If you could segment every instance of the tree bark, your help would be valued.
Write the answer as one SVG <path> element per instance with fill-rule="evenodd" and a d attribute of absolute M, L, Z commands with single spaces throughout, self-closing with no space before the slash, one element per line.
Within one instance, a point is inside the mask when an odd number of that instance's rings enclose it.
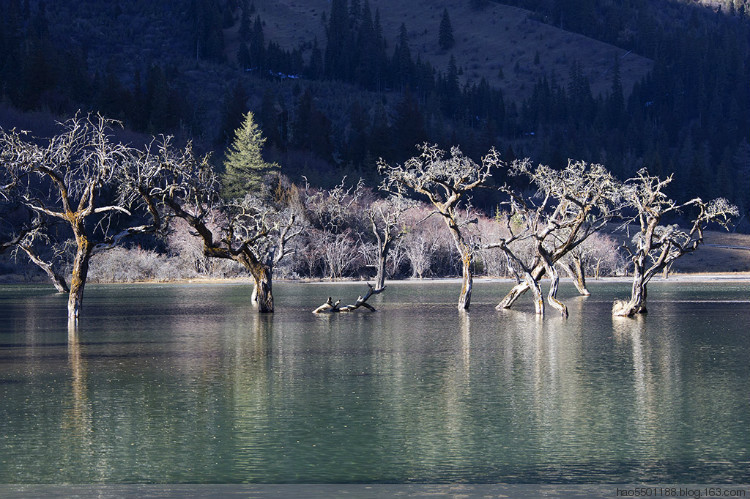
<path fill-rule="evenodd" d="M 511 308 L 517 299 L 534 286 L 530 283 L 532 282 L 536 283 L 544 274 L 545 270 L 543 264 L 539 264 L 534 267 L 530 273 L 530 280 L 526 278 L 511 289 L 511 290 L 501 301 L 496 307 L 497 310 Z"/>
<path fill-rule="evenodd" d="M 574 284 L 580 295 L 585 296 L 590 296 L 590 293 L 586 287 L 585 274 L 582 261 L 579 257 L 573 257 L 572 262 L 570 263 L 561 263 L 566 272 L 573 281 Z"/>
<path fill-rule="evenodd" d="M 77 234 L 76 239 L 78 245 L 73 265 L 68 302 L 68 321 L 78 322 L 82 305 L 84 289 L 86 283 L 93 246 L 88 240 L 85 235 Z"/>
<path fill-rule="evenodd" d="M 70 292 L 70 290 L 65 280 L 65 278 L 54 270 L 51 264 L 42 260 L 30 246 L 22 244 L 18 246 L 27 254 L 29 259 L 46 273 L 59 293 L 66 294 Z"/>
<path fill-rule="evenodd" d="M 549 293 L 548 294 L 548 303 L 554 308 L 559 311 L 564 318 L 568 318 L 568 311 L 566 306 L 556 298 L 559 282 L 559 276 L 557 271 L 552 263 L 548 254 L 544 251 L 540 251 L 545 269 L 549 275 L 551 280 Z"/>
<path fill-rule="evenodd" d="M 256 302 L 260 313 L 270 313 L 274 312 L 274 303 L 272 291 L 272 272 L 264 267 L 256 277 L 254 274 L 255 284 L 255 304 Z"/>
<path fill-rule="evenodd" d="M 545 316 L 544 315 L 544 302 L 542 296 L 542 292 L 537 279 L 534 279 L 530 273 L 524 273 L 524 280 L 522 284 L 526 284 L 526 290 L 531 289 L 533 296 L 533 300 L 535 308 L 535 313 L 541 317 Z M 508 309 L 509 307 L 503 307 Z"/>
<path fill-rule="evenodd" d="M 462 286 L 458 302 L 458 310 L 468 310 L 470 306 L 473 283 L 473 273 L 472 269 L 473 259 L 473 253 L 471 248 L 467 245 L 455 220 L 455 216 L 452 214 L 444 219 L 449 228 L 455 244 L 461 258 L 462 266 Z"/>
<path fill-rule="evenodd" d="M 647 295 L 647 282 L 641 269 L 636 265 L 634 271 L 633 281 L 631 291 L 631 297 L 628 301 L 620 300 L 616 300 L 613 305 L 612 312 L 614 316 L 627 317 L 631 317 L 637 314 L 643 314 L 647 313 L 646 301 Z"/>
<path fill-rule="evenodd" d="M 472 270 L 473 256 L 470 250 L 467 249 L 461 257 L 462 263 L 462 284 L 461 293 L 459 297 L 458 306 L 458 310 L 468 310 L 470 306 L 472 289 L 473 287 L 473 274 Z"/>

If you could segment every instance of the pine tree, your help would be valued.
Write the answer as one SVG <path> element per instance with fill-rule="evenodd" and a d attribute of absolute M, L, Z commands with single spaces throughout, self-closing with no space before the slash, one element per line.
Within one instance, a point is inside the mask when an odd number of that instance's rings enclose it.
<path fill-rule="evenodd" d="M 265 140 L 259 127 L 254 121 L 253 112 L 248 112 L 245 116 L 243 123 L 235 132 L 235 138 L 227 153 L 224 163 L 225 171 L 223 178 L 223 193 L 226 198 L 234 198 L 241 197 L 250 192 L 259 193 L 264 175 L 281 169 L 278 164 L 265 162 L 262 157 L 262 150 Z"/>
<path fill-rule="evenodd" d="M 452 27 L 448 12 L 446 7 L 443 12 L 440 24 L 438 42 L 441 50 L 446 51 L 452 48 L 455 44 Z"/>

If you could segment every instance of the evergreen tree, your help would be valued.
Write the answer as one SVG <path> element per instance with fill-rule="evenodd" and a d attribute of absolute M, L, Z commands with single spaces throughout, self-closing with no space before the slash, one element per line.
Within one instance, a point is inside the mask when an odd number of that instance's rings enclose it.
<path fill-rule="evenodd" d="M 396 114 L 394 122 L 394 139 L 396 150 L 396 157 L 400 160 L 413 155 L 415 147 L 427 141 L 428 137 L 425 129 L 424 118 L 413 95 L 407 86 L 404 92 L 402 100 L 398 103 L 395 110 Z"/>
<path fill-rule="evenodd" d="M 302 150 L 311 151 L 319 157 L 326 160 L 332 160 L 333 148 L 331 140 L 332 125 L 330 120 L 317 108 L 313 100 L 313 96 L 308 88 L 299 98 L 295 112 L 296 117 L 293 124 L 293 136 L 292 145 Z"/>
<path fill-rule="evenodd" d="M 267 146 L 274 146 L 282 150 L 286 145 L 283 138 L 284 134 L 282 129 L 284 125 L 282 118 L 285 113 L 284 109 L 279 110 L 277 100 L 272 91 L 268 89 L 263 94 L 259 119 L 267 138 Z"/>
<path fill-rule="evenodd" d="M 395 47 L 392 62 L 392 69 L 391 77 L 395 86 L 400 89 L 404 87 L 410 82 L 413 72 L 414 63 L 411 54 L 410 48 L 408 42 L 408 36 L 406 26 L 402 23 L 399 30 L 399 35 L 398 42 Z"/>
<path fill-rule="evenodd" d="M 250 192 L 259 193 L 263 178 L 267 174 L 281 169 L 278 164 L 265 162 L 262 157 L 262 150 L 265 140 L 259 127 L 254 121 L 253 112 L 248 112 L 245 116 L 243 123 L 235 132 L 234 140 L 227 152 L 224 163 L 225 171 L 223 178 L 223 195 L 227 198 L 236 198 L 241 197 Z"/>
<path fill-rule="evenodd" d="M 612 73 L 612 80 L 611 89 L 606 107 L 610 127 L 615 128 L 619 126 L 624 116 L 625 110 L 624 93 L 621 78 L 619 56 L 615 55 Z"/>
<path fill-rule="evenodd" d="M 330 79 L 344 79 L 349 69 L 349 62 L 348 57 L 350 48 L 349 44 L 350 40 L 350 19 L 347 0 L 333 0 L 331 8 L 330 20 L 326 28 L 327 42 L 324 58 L 325 70 L 325 76 Z"/>
<path fill-rule="evenodd" d="M 369 5 L 369 1 L 365 0 L 358 34 L 357 43 L 358 51 L 359 55 L 354 75 L 356 83 L 369 90 L 376 90 L 380 88 L 380 81 L 382 68 L 380 63 L 383 57 L 381 41 L 377 37 Z"/>
<path fill-rule="evenodd" d="M 447 8 L 443 12 L 439 28 L 438 44 L 441 50 L 446 51 L 452 48 L 455 44 L 455 40 L 453 35 L 453 31 Z"/>

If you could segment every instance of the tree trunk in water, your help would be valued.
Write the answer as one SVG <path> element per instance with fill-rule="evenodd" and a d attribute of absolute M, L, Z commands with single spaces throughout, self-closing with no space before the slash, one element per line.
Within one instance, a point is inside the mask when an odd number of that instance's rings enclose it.
<path fill-rule="evenodd" d="M 387 255 L 389 250 L 390 242 L 386 242 L 378 251 L 377 273 L 376 278 L 376 282 L 375 289 L 379 290 L 384 288 L 386 270 L 385 268 L 386 266 Z"/>
<path fill-rule="evenodd" d="M 564 263 L 562 265 L 568 275 L 573 281 L 574 284 L 580 295 L 585 296 L 590 296 L 590 293 L 586 287 L 585 276 L 582 261 L 578 258 L 574 258 L 572 263 Z"/>
<path fill-rule="evenodd" d="M 511 308 L 517 299 L 534 286 L 530 283 L 528 279 L 524 278 L 522 282 L 513 287 L 511 291 L 506 295 L 496 307 L 497 310 L 506 309 Z M 537 282 L 544 274 L 544 265 L 539 264 L 530 272 L 531 282 Z"/>
<path fill-rule="evenodd" d="M 255 277 L 255 290 L 256 302 L 259 310 L 258 311 L 262 313 L 270 313 L 274 312 L 274 302 L 272 292 L 272 272 L 269 270 L 264 268 L 259 276 Z"/>
<path fill-rule="evenodd" d="M 69 322 L 77 322 L 79 317 L 82 306 L 83 295 L 88 273 L 90 260 L 93 247 L 84 236 L 77 237 L 78 245 L 73 267 L 69 291 L 68 306 L 68 318 Z"/>
<path fill-rule="evenodd" d="M 458 310 L 468 310 L 470 306 L 472 288 L 473 284 L 473 276 L 471 266 L 473 260 L 471 252 L 468 248 L 464 248 L 464 251 L 461 257 L 462 261 L 462 285 L 461 292 L 458 303 Z"/>
<path fill-rule="evenodd" d="M 646 303 L 647 293 L 647 289 L 646 280 L 641 270 L 636 267 L 631 292 L 631 297 L 628 301 L 620 300 L 615 301 L 613 305 L 612 312 L 614 316 L 627 317 L 631 317 L 636 314 L 642 314 L 647 313 Z"/>
<path fill-rule="evenodd" d="M 455 246 L 461 258 L 462 264 L 462 286 L 458 304 L 458 310 L 468 310 L 470 306 L 472 288 L 473 286 L 473 274 L 472 272 L 473 256 L 472 248 L 464 241 L 460 229 L 452 216 L 445 219 L 452 236 L 454 240 Z"/>
<path fill-rule="evenodd" d="M 538 316 L 543 317 L 544 315 L 544 302 L 542 296 L 542 292 L 537 280 L 533 278 L 532 273 L 526 273 L 524 276 L 524 280 L 522 284 L 526 284 L 526 289 L 517 296 L 519 296 L 525 292 L 526 290 L 531 289 L 533 295 L 533 299 L 535 308 L 535 312 Z M 509 307 L 501 307 L 504 308 L 510 308 Z M 520 285 L 515 286 L 519 287 Z"/>
<path fill-rule="evenodd" d="M 548 294 L 548 303 L 554 308 L 559 311 L 564 318 L 568 318 L 568 311 L 566 306 L 556 298 L 559 282 L 559 277 L 558 273 L 547 254 L 543 254 L 542 257 L 546 271 L 549 275 L 551 280 L 549 293 Z"/>

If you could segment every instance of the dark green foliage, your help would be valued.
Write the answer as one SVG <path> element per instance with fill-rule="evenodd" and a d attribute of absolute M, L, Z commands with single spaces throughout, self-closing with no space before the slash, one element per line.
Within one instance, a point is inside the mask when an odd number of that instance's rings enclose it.
<path fill-rule="evenodd" d="M 396 116 L 393 126 L 393 133 L 395 150 L 394 155 L 397 161 L 402 161 L 414 154 L 415 148 L 428 140 L 428 136 L 424 124 L 424 118 L 414 97 L 407 87 L 404 93 L 402 99 L 396 106 Z"/>
<path fill-rule="evenodd" d="M 630 175 L 638 164 L 665 176 L 678 169 L 678 178 L 693 174 L 709 185 L 713 195 L 726 195 L 739 205 L 750 207 L 750 169 L 742 159 L 743 145 L 750 142 L 750 23 L 745 2 L 724 2 L 721 13 L 678 2 L 576 0 L 572 2 L 518 0 L 508 2 L 534 11 L 535 18 L 653 58 L 654 70 L 629 93 L 623 86 L 620 64 L 628 55 L 623 51 L 599 68 L 612 82 L 603 95 L 593 96 L 583 64 L 573 60 L 564 85 L 558 74 L 539 78 L 526 100 L 506 102 L 502 89 L 461 76 L 460 66 L 467 61 L 452 61 L 445 67 L 435 68 L 409 43 L 407 26 L 402 24 L 395 42 L 387 46 L 378 14 L 367 0 L 334 0 L 325 16 L 326 43 L 309 40 L 297 48 L 282 48 L 264 32 L 264 22 L 251 1 L 219 0 L 47 1 L 0 0 L 0 100 L 15 108 L 69 115 L 79 109 L 97 111 L 121 120 L 132 130 L 190 136 L 205 149 L 227 142 L 243 101 L 254 110 L 267 138 L 269 153 L 293 157 L 320 158 L 352 173 L 366 171 L 380 155 L 389 161 L 412 151 L 414 136 L 446 146 L 458 143 L 469 155 L 496 146 L 549 164 L 564 164 L 568 156 L 603 162 L 619 175 Z M 222 30 L 232 22 L 239 33 L 238 68 L 223 63 L 227 54 Z M 502 85 L 513 85 L 512 65 L 504 68 Z M 535 48 L 541 66 L 547 62 L 544 47 Z M 238 87 L 249 90 L 243 100 L 231 92 Z M 483 1 L 469 0 L 471 8 L 481 9 Z M 672 188 L 689 191 L 688 180 Z"/>
<path fill-rule="evenodd" d="M 439 26 L 438 43 L 441 50 L 446 51 L 450 49 L 455 45 L 455 41 L 453 33 L 453 30 L 447 9 L 444 9 Z"/>
<path fill-rule="evenodd" d="M 230 91 L 225 98 L 222 114 L 222 125 L 221 130 L 217 139 L 217 144 L 225 146 L 236 136 L 236 130 L 240 128 L 246 116 L 247 110 L 247 102 L 249 97 L 247 92 L 242 84 L 237 83 Z"/>
<path fill-rule="evenodd" d="M 322 159 L 331 161 L 333 153 L 333 145 L 331 141 L 331 133 L 332 129 L 331 122 L 317 107 L 314 101 L 313 96 L 309 89 L 306 89 L 299 99 L 295 111 L 296 117 L 292 126 L 292 145 L 300 149 L 310 151 Z"/>
<path fill-rule="evenodd" d="M 225 172 L 222 180 L 223 194 L 227 199 L 242 198 L 247 194 L 251 193 L 256 195 L 260 194 L 263 179 L 267 174 L 279 170 L 279 165 L 264 161 L 262 151 L 265 140 L 259 127 L 254 121 L 253 112 L 245 113 L 244 119 L 240 127 L 236 129 L 233 142 L 229 148 L 224 162 Z"/>

